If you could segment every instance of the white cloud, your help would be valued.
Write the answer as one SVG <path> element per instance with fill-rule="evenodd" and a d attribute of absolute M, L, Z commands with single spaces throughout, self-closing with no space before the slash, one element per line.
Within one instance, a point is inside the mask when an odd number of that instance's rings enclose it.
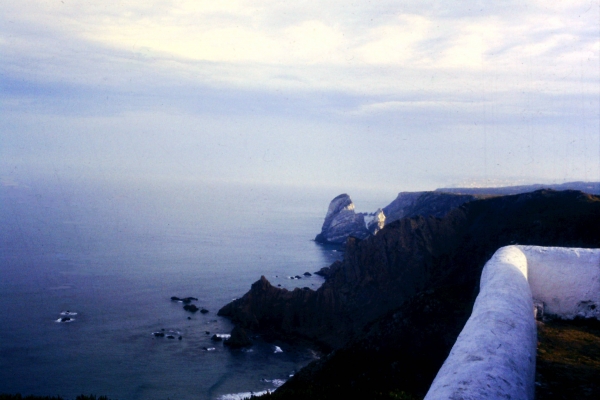
<path fill-rule="evenodd" d="M 432 23 L 429 19 L 418 15 L 403 14 L 398 16 L 396 24 L 390 25 L 379 26 L 372 29 L 367 33 L 366 43 L 360 46 L 356 49 L 356 53 L 360 56 L 360 60 L 366 64 L 388 64 L 403 65 L 415 59 L 418 55 L 416 53 L 416 47 L 419 43 L 427 38 L 428 32 Z"/>
<path fill-rule="evenodd" d="M 116 3 L 95 1 L 23 1 L 5 5 L 5 38 L 0 45 L 13 58 L 37 58 L 75 69 L 80 65 L 80 71 L 67 70 L 66 77 L 85 75 L 87 83 L 98 79 L 93 68 L 83 67 L 90 56 L 108 59 L 127 58 L 142 65 L 141 69 L 168 68 L 171 74 L 243 86 L 268 87 L 273 84 L 313 90 L 328 90 L 334 87 L 362 92 L 372 87 L 375 94 L 385 87 L 392 93 L 406 86 L 405 76 L 423 75 L 408 85 L 427 89 L 426 75 L 457 71 L 463 78 L 441 83 L 441 87 L 458 84 L 454 89 L 461 90 L 464 81 L 479 79 L 476 72 L 492 70 L 501 75 L 512 75 L 514 80 L 522 80 L 534 75 L 539 79 L 553 81 L 558 69 L 575 67 L 587 58 L 598 56 L 598 37 L 589 35 L 598 30 L 597 11 L 586 1 L 567 7 L 561 2 L 532 2 L 527 6 L 515 4 L 512 12 L 504 8 L 488 8 L 479 13 L 465 4 L 451 4 L 446 8 L 425 3 L 421 6 L 391 2 L 352 5 L 339 1 L 325 2 L 312 6 L 307 3 L 286 4 L 274 1 L 124 1 Z M 188 73 L 194 62 L 208 62 L 192 73 Z M 104 54 L 88 54 L 91 49 L 103 49 Z M 247 74 L 238 75 L 238 69 L 247 70 Z M 596 76 L 593 71 L 585 71 L 586 76 Z M 377 75 L 382 76 L 387 82 L 378 82 Z M 281 81 L 282 74 L 292 78 Z"/>

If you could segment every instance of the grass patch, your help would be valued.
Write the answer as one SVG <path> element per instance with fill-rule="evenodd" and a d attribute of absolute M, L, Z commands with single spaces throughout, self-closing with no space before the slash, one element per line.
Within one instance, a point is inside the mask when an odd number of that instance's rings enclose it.
<path fill-rule="evenodd" d="M 536 400 L 557 399 L 600 399 L 600 326 L 597 322 L 567 321 L 556 320 L 538 324 L 538 344 L 536 368 Z"/>

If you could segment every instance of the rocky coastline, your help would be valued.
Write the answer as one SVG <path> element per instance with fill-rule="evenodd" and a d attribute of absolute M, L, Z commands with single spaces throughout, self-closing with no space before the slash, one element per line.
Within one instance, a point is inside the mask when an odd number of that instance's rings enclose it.
<path fill-rule="evenodd" d="M 364 239 L 379 232 L 384 226 L 403 218 L 421 216 L 426 217 L 430 216 L 442 218 L 452 210 L 470 201 L 489 198 L 499 196 L 521 194 L 543 189 L 558 190 L 577 190 L 590 194 L 600 194 L 600 183 L 590 182 L 569 182 L 564 184 L 546 185 L 539 184 L 501 187 L 467 188 L 443 188 L 432 191 L 408 192 L 400 192 L 390 204 L 371 213 L 356 213 L 354 204 L 348 194 L 342 194 L 333 199 L 330 204 L 320 233 L 315 237 L 315 241 L 324 244 L 344 244 L 349 237 Z"/>
<path fill-rule="evenodd" d="M 331 351 L 328 355 L 306 367 L 270 396 L 278 398 L 337 398 L 352 394 L 372 398 L 390 398 L 390 393 L 401 393 L 409 398 L 423 396 L 469 315 L 478 290 L 479 275 L 485 262 L 497 248 L 510 244 L 527 244 L 549 246 L 600 247 L 600 198 L 575 191 L 540 190 L 532 193 L 469 200 L 445 213 L 443 217 L 427 216 L 406 217 L 388 224 L 377 234 L 363 239 L 351 237 L 346 240 L 344 260 L 329 267 L 326 281 L 316 292 L 307 288 L 290 291 L 274 287 L 263 277 L 253 284 L 250 292 L 220 309 L 218 314 L 230 318 L 237 326 L 281 338 L 304 338 L 323 345 Z M 349 211 L 347 199 L 342 198 L 340 204 Z M 352 373 L 336 373 L 341 368 Z"/>

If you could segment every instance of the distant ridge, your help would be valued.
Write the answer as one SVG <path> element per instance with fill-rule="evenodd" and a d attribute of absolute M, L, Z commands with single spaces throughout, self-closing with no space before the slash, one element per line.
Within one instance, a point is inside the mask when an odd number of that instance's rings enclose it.
<path fill-rule="evenodd" d="M 600 182 L 587 182 L 577 181 L 575 182 L 569 182 L 561 184 L 538 184 L 511 186 L 499 187 L 487 187 L 465 188 L 439 188 L 434 191 L 438 192 L 459 194 L 482 195 L 511 195 L 525 193 L 543 189 L 550 189 L 558 191 L 567 190 L 577 190 L 585 193 L 598 195 L 600 192 Z"/>

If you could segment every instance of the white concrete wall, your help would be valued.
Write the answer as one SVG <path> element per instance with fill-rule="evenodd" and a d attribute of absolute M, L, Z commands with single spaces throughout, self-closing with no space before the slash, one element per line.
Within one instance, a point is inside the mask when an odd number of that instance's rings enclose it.
<path fill-rule="evenodd" d="M 535 357 L 537 340 L 535 322 L 533 318 L 533 303 L 527 279 L 527 260 L 522 251 L 516 246 L 509 246 L 499 249 L 486 264 L 482 272 L 480 293 L 476 300 L 472 314 L 465 327 L 459 336 L 449 356 L 438 373 L 425 399 L 429 400 L 440 399 L 494 399 L 499 398 L 522 399 L 534 399 Z"/>
<path fill-rule="evenodd" d="M 494 399 L 499 398 L 534 399 L 535 362 L 537 337 L 533 311 L 533 300 L 543 302 L 545 313 L 567 319 L 571 319 L 577 316 L 600 319 L 600 249 L 588 249 L 527 246 L 509 246 L 499 249 L 486 264 L 482 273 L 480 289 L 472 314 L 435 379 L 425 399 L 429 400 L 456 399 Z"/>
<path fill-rule="evenodd" d="M 528 280 L 534 300 L 544 302 L 544 313 L 557 316 L 566 319 L 572 319 L 577 316 L 600 319 L 600 250 L 593 249 L 526 246 L 519 246 L 526 256 L 528 263 Z"/>

